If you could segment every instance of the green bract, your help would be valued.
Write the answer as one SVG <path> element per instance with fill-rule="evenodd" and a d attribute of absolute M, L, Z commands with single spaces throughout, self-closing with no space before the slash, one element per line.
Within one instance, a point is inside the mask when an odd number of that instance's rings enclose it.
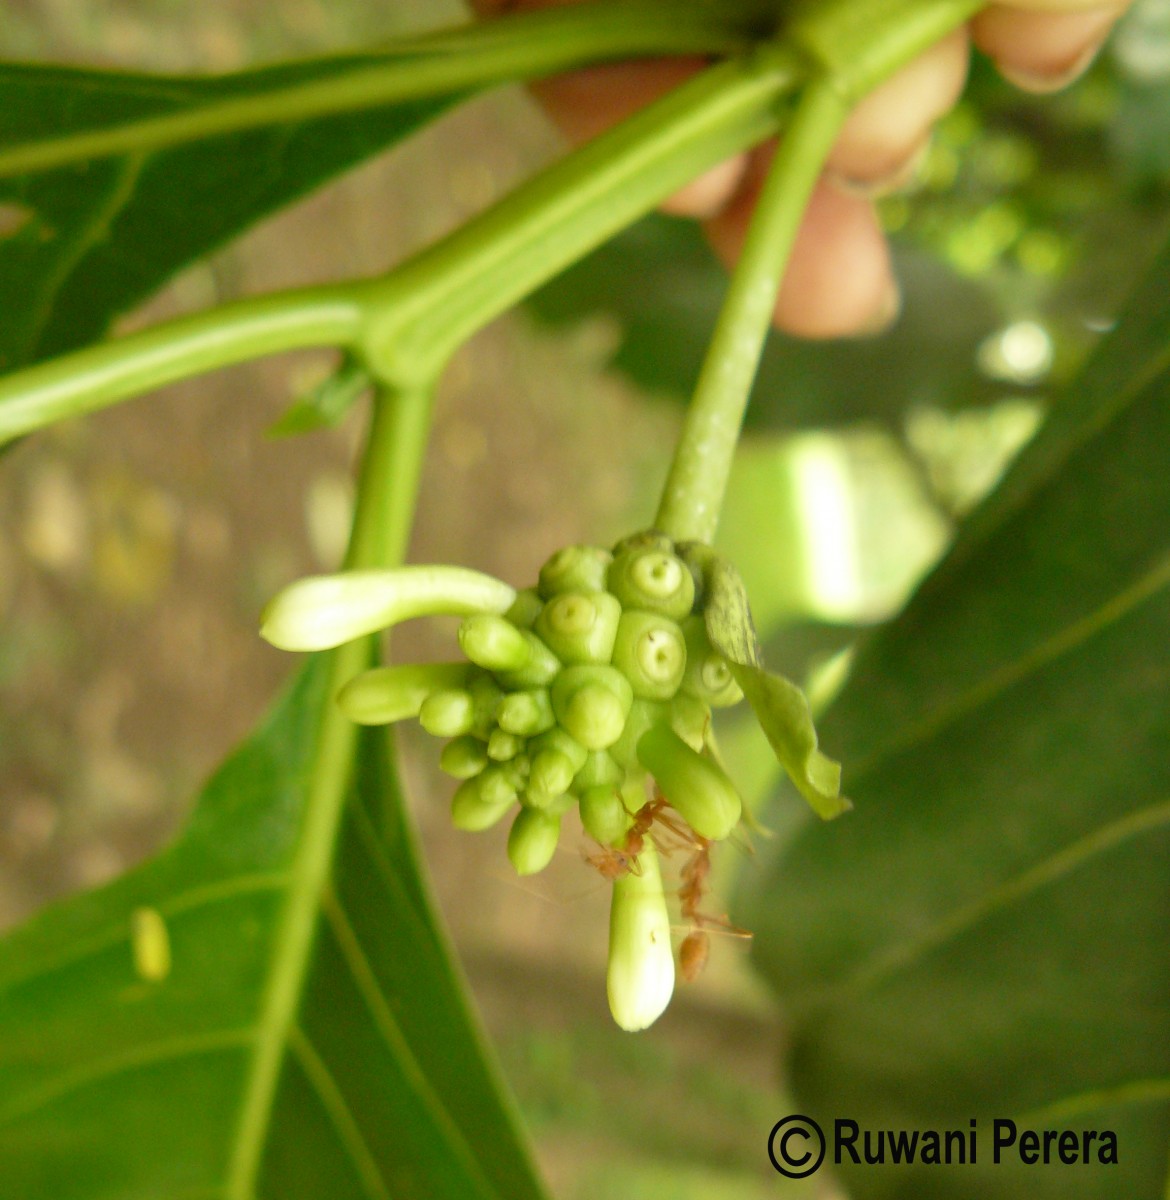
<path fill-rule="evenodd" d="M 553 859 L 564 812 L 577 805 L 583 827 L 604 849 L 590 861 L 614 884 L 609 990 L 614 1017 L 624 1029 L 643 1028 L 659 1015 L 674 987 L 669 928 L 654 841 L 664 827 L 669 848 L 692 837 L 688 853 L 707 853 L 710 843 L 730 836 L 741 816 L 741 799 L 711 751 L 711 708 L 736 703 L 750 686 L 754 709 L 759 686 L 743 665 L 759 660 L 748 614 L 732 569 L 697 543 L 678 547 L 653 531 L 628 538 L 613 551 L 577 545 L 554 554 L 539 571 L 539 586 L 517 592 L 496 580 L 451 568 L 419 568 L 318 578 L 295 585 L 270 604 L 263 632 L 280 645 L 324 645 L 427 612 L 463 615 L 458 637 L 467 663 L 381 668 L 360 675 L 341 690 L 338 703 L 353 720 L 369 724 L 415 717 L 429 733 L 449 739 L 440 756 L 440 768 L 461 781 L 452 800 L 452 821 L 462 830 L 486 830 L 513 812 L 507 853 L 518 874 L 538 873 Z M 819 789 L 834 785 L 810 734 L 806 706 L 788 705 L 795 716 L 791 735 L 777 734 L 779 704 L 770 698 L 765 727 L 786 765 L 798 764 L 797 784 L 808 795 L 807 777 L 816 766 Z M 667 803 L 674 811 L 663 827 L 655 824 Z M 828 811 L 817 792 L 817 811 Z"/>

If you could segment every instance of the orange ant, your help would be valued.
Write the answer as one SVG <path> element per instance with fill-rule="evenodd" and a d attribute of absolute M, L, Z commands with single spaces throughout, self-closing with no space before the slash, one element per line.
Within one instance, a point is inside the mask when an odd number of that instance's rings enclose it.
<path fill-rule="evenodd" d="M 655 825 L 669 834 L 664 840 L 660 831 L 656 834 L 660 847 L 668 854 L 686 848 L 692 852 L 680 872 L 679 902 L 682 917 L 690 923 L 690 929 L 679 947 L 679 969 L 684 982 L 693 982 L 700 976 L 708 961 L 710 942 L 708 930 L 712 929 L 735 937 L 750 938 L 752 933 L 731 924 L 725 916 L 714 916 L 700 911 L 710 871 L 711 840 L 698 834 L 681 818 L 664 814 L 669 802 L 656 787 L 654 797 L 639 809 L 620 847 L 602 847 L 599 854 L 588 857 L 587 861 L 607 880 L 611 882 L 627 874 L 640 874 L 638 857 L 643 851 L 646 837 Z"/>
<path fill-rule="evenodd" d="M 661 793 L 656 793 L 655 798 L 641 807 L 635 815 L 620 847 L 601 847 L 601 853 L 588 857 L 587 861 L 607 880 L 612 881 L 627 874 L 639 874 L 638 856 L 643 852 L 646 837 L 656 822 L 669 831 L 685 845 L 691 845 L 695 836 L 689 827 L 683 827 L 674 819 L 664 815 L 663 810 L 668 807 L 668 803 Z"/>
<path fill-rule="evenodd" d="M 681 885 L 679 893 L 681 915 L 691 923 L 691 928 L 679 948 L 679 967 L 684 982 L 694 982 L 704 970 L 708 959 L 710 943 L 707 929 L 713 927 L 732 936 L 751 938 L 751 932 L 730 924 L 726 916 L 715 917 L 700 911 L 706 881 L 710 872 L 710 860 L 711 840 L 692 833 L 694 851 L 680 872 Z"/>

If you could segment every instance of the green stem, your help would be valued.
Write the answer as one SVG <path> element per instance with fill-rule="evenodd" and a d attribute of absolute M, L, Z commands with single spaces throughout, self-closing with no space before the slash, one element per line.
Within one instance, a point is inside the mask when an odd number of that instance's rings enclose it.
<path fill-rule="evenodd" d="M 744 415 L 787 260 L 812 188 L 849 108 L 900 67 L 984 7 L 984 0 L 799 0 L 784 32 L 789 45 L 817 66 L 770 170 L 711 342 L 666 480 L 655 525 L 677 540 L 713 541 Z"/>
<path fill-rule="evenodd" d="M 848 110 L 841 96 L 827 80 L 809 84 L 767 176 L 687 413 L 664 488 L 655 527 L 677 540 L 713 541 L 744 414 L 770 325 L 782 276 L 808 200 Z"/>
<path fill-rule="evenodd" d="M 767 44 L 709 70 L 565 158 L 466 225 L 381 278 L 245 301 L 94 347 L 12 374 L 0 381 L 0 443 L 67 416 L 95 410 L 169 382 L 232 363 L 295 348 L 336 345 L 352 351 L 383 382 L 408 391 L 428 386 L 458 344 L 515 302 L 643 214 L 701 171 L 775 133 L 782 123 L 786 99 L 808 73 L 808 62 L 828 58 L 824 30 L 837 31 L 859 46 L 856 65 L 833 62 L 829 72 L 843 98 L 854 99 L 858 88 L 874 84 L 979 6 L 971 0 L 835 0 L 817 1 L 780 44 Z M 766 0 L 728 0 L 738 13 L 759 19 Z M 853 6 L 870 14 L 873 24 L 847 22 Z"/>
<path fill-rule="evenodd" d="M 765 46 L 704 72 L 569 155 L 436 244 L 406 262 L 378 285 L 379 317 L 372 322 L 367 346 L 377 372 L 402 382 L 431 377 L 470 335 L 563 269 L 656 206 L 670 194 L 708 168 L 774 134 L 784 120 L 786 99 L 802 79 L 800 60 L 785 47 Z"/>
<path fill-rule="evenodd" d="M 407 392 L 427 387 L 461 341 L 524 295 L 652 207 L 695 174 L 776 131 L 783 99 L 799 79 L 795 62 L 786 51 L 762 50 L 712 69 L 554 165 L 478 217 L 381 278 L 242 301 L 82 350 L 0 379 L 0 443 L 71 415 L 91 412 L 178 379 L 259 356 L 299 348 L 334 345 L 353 351 L 381 380 Z"/>
<path fill-rule="evenodd" d="M 340 647 L 329 655 L 328 679 L 307 786 L 304 820 L 290 876 L 292 880 L 276 935 L 272 971 L 260 1018 L 258 1036 L 239 1119 L 239 1130 L 224 1192 L 228 1200 L 246 1200 L 253 1196 L 283 1063 L 309 967 L 322 898 L 328 886 L 338 834 L 354 766 L 358 729 L 333 701 L 342 685 L 372 664 L 375 639 L 364 638 Z M 429 393 L 382 395 L 376 402 L 360 477 L 357 506 L 347 565 L 355 568 L 388 567 L 400 564 L 408 541 L 431 408 Z"/>
<path fill-rule="evenodd" d="M 356 347 L 366 312 L 353 285 L 296 290 L 228 304 L 109 342 L 100 343 L 0 378 L 0 443 L 65 418 L 99 410 L 121 400 L 194 375 L 281 351 L 317 346 Z"/>
<path fill-rule="evenodd" d="M 317 68 L 332 75 L 273 85 L 263 91 L 192 103 L 188 109 L 0 149 L 0 178 L 41 172 L 99 158 L 147 153 L 278 124 L 299 122 L 434 96 L 453 95 L 506 82 L 533 79 L 593 63 L 658 55 L 724 55 L 745 48 L 759 5 L 706 3 L 663 6 L 659 0 L 611 0 L 601 3 L 529 12 L 404 40 L 387 48 L 385 62 L 349 64 L 324 60 Z M 221 90 L 231 86 L 231 78 L 215 81 Z"/>

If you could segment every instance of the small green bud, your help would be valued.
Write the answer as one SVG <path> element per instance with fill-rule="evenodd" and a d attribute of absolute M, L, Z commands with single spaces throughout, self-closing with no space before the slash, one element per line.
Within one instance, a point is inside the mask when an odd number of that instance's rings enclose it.
<path fill-rule="evenodd" d="M 542 752 L 551 750 L 556 751 L 568 758 L 573 766 L 574 772 L 580 771 L 584 766 L 588 757 L 588 751 L 563 729 L 557 726 L 532 739 L 529 744 L 529 750 L 534 760 Z"/>
<path fill-rule="evenodd" d="M 686 643 L 687 661 L 682 687 L 712 707 L 724 707 L 733 705 L 743 698 L 743 693 L 731 672 L 729 664 L 711 645 L 706 634 L 702 617 L 692 616 L 681 624 Z"/>
<path fill-rule="evenodd" d="M 544 688 L 509 693 L 504 695 L 499 705 L 497 718 L 501 729 L 514 734 L 527 737 L 543 732 L 556 724 L 548 691 Z"/>
<path fill-rule="evenodd" d="M 311 651 L 331 648 L 414 617 L 432 614 L 464 615 L 469 613 L 504 612 L 515 600 L 515 590 L 495 578 L 460 567 L 418 566 L 386 570 L 361 570 L 304 578 L 284 589 L 267 606 L 262 616 L 261 636 L 282 650 Z"/>
<path fill-rule="evenodd" d="M 683 636 L 677 624 L 669 618 L 650 612 L 626 610 L 619 621 L 612 662 L 629 680 L 635 696 L 648 699 L 667 700 L 677 692 L 686 667 L 686 648 Z"/>
<path fill-rule="evenodd" d="M 610 1009 L 615 1021 L 622 1029 L 633 1032 L 646 1028 L 665 1010 L 673 991 L 675 974 L 669 919 L 657 856 L 648 838 L 644 850 L 639 856 L 639 871 L 623 875 L 614 881 L 611 907 L 607 986 Z"/>
<path fill-rule="evenodd" d="M 419 714 L 419 722 L 427 732 L 437 737 L 454 737 L 469 733 L 475 725 L 475 705 L 470 692 L 459 688 L 432 693 L 422 704 Z"/>
<path fill-rule="evenodd" d="M 507 620 L 518 629 L 530 629 L 543 606 L 544 602 L 538 591 L 532 588 L 519 591 L 513 604 L 504 615 Z"/>
<path fill-rule="evenodd" d="M 561 669 L 561 662 L 542 640 L 534 633 L 528 630 L 518 631 L 528 647 L 529 656 L 524 666 L 514 670 L 500 670 L 495 673 L 501 684 L 511 690 L 531 689 L 545 687 L 551 683 Z"/>
<path fill-rule="evenodd" d="M 742 806 L 733 784 L 714 760 L 699 754 L 689 746 L 667 725 L 653 725 L 638 741 L 637 757 L 653 776 L 666 799 L 698 835 L 714 840 L 721 840 L 729 835 L 739 820 Z"/>
<path fill-rule="evenodd" d="M 348 681 L 338 692 L 337 701 L 342 710 L 350 720 L 362 725 L 377 725 L 417 717 L 424 701 L 432 692 L 460 688 L 466 685 L 476 673 L 476 667 L 466 663 L 408 664 L 376 668 L 362 672 Z"/>
<path fill-rule="evenodd" d="M 631 818 L 616 787 L 603 785 L 588 788 L 580 793 L 580 817 L 585 830 L 590 836 L 603 845 L 617 845 L 625 836 L 631 824 Z"/>
<path fill-rule="evenodd" d="M 531 651 L 523 633 L 503 617 L 491 614 L 476 614 L 466 619 L 460 626 L 458 637 L 463 653 L 474 663 L 492 672 L 517 670 L 527 665 L 531 655 Z"/>
<path fill-rule="evenodd" d="M 670 713 L 669 722 L 672 729 L 695 751 L 702 752 L 706 744 L 711 720 L 710 708 L 696 696 L 681 691 L 670 703 Z"/>
<path fill-rule="evenodd" d="M 609 663 L 621 615 L 621 605 L 615 597 L 605 592 L 584 593 L 578 592 L 564 592 L 552 598 L 545 606 L 535 622 L 534 630 L 564 664 Z"/>
<path fill-rule="evenodd" d="M 625 771 L 607 751 L 591 751 L 588 755 L 584 766 L 579 769 L 573 780 L 573 790 L 581 793 L 587 788 L 599 786 L 615 786 L 621 783 L 625 775 Z"/>
<path fill-rule="evenodd" d="M 539 591 L 546 599 L 566 591 L 587 592 L 605 591 L 606 573 L 612 557 L 608 551 L 598 547 L 579 545 L 566 547 L 556 552 L 541 568 L 539 574 Z"/>
<path fill-rule="evenodd" d="M 487 752 L 490 759 L 500 762 L 512 760 L 523 748 L 525 743 L 523 739 L 500 728 L 496 728 L 490 733 L 487 745 Z"/>
<path fill-rule="evenodd" d="M 615 557 L 608 573 L 608 590 L 618 598 L 624 608 L 655 612 L 679 621 L 691 612 L 695 596 L 694 578 L 685 563 L 670 551 L 647 547 L 634 547 L 624 551 Z"/>
<path fill-rule="evenodd" d="M 538 807 L 543 807 L 551 798 L 566 793 L 571 786 L 575 773 L 572 761 L 564 754 L 556 750 L 546 749 L 536 754 L 532 761 L 526 795 L 530 802 Z"/>
<path fill-rule="evenodd" d="M 510 830 L 507 845 L 508 856 L 517 874 L 523 876 L 537 873 L 545 868 L 553 857 L 560 835 L 560 816 L 533 808 L 522 808 L 514 820 Z"/>
<path fill-rule="evenodd" d="M 633 702 L 620 738 L 609 749 L 609 754 L 621 768 L 627 769 L 638 764 L 637 755 L 637 744 L 642 735 L 654 724 L 669 723 L 670 717 L 670 707 L 664 702 L 636 698 Z"/>
<path fill-rule="evenodd" d="M 505 764 L 491 764 L 477 777 L 481 784 L 482 798 L 490 804 L 515 803 L 517 799 L 519 778 L 518 773 L 511 763 Z"/>
<path fill-rule="evenodd" d="M 470 832 L 477 832 L 489 828 L 501 819 L 516 800 L 516 790 L 509 783 L 501 768 L 489 767 L 476 776 L 465 781 L 457 789 L 452 800 L 452 822 L 456 828 Z"/>
<path fill-rule="evenodd" d="M 480 739 L 470 736 L 461 736 L 447 743 L 441 752 L 439 761 L 440 769 L 454 778 L 464 780 L 472 778 L 485 768 L 488 762 L 487 748 Z"/>
<path fill-rule="evenodd" d="M 504 694 L 489 674 L 482 673 L 476 675 L 467 689 L 472 698 L 474 707 L 474 732 L 486 740 L 497 722 L 497 716 L 502 704 Z"/>
<path fill-rule="evenodd" d="M 554 682 L 551 691 L 552 704 L 559 723 L 577 741 L 588 750 L 604 750 L 620 737 L 633 699 L 633 694 L 629 683 L 621 672 L 612 667 L 595 665 L 577 665 L 563 669 Z"/>

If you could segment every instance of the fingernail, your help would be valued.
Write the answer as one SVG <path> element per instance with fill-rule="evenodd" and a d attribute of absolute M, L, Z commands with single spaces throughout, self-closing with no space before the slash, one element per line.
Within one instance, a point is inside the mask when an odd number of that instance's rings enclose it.
<path fill-rule="evenodd" d="M 928 134 L 906 155 L 885 171 L 875 176 L 861 178 L 849 176 L 831 168 L 825 173 L 841 191 L 869 200 L 878 199 L 889 194 L 911 188 L 920 178 L 932 144 L 932 139 Z"/>
<path fill-rule="evenodd" d="M 876 307 L 871 319 L 858 328 L 857 337 L 875 337 L 888 331 L 896 322 L 900 314 L 902 305 L 902 295 L 897 282 L 891 278 L 882 297 L 880 304 Z"/>
<path fill-rule="evenodd" d="M 1004 79 L 1023 90 L 1035 94 L 1046 94 L 1058 92 L 1072 83 L 1087 71 L 1097 56 L 1103 43 L 1095 39 L 1064 65 L 1053 71 L 1035 71 L 1021 68 L 1009 63 L 997 61 L 997 68 Z"/>

